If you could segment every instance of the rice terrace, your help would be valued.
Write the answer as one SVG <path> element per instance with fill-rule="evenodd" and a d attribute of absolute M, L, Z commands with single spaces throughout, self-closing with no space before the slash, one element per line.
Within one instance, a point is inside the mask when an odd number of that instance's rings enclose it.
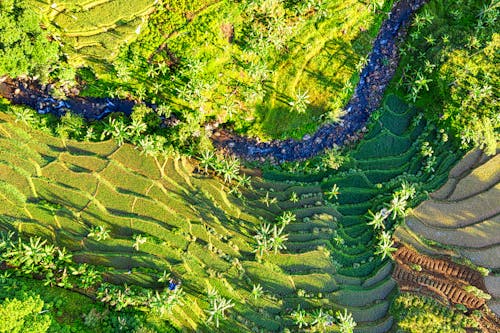
<path fill-rule="evenodd" d="M 300 332 L 383 333 L 500 332 L 500 38 L 500 0 L 0 0 L 0 333 L 93 332 Z"/>

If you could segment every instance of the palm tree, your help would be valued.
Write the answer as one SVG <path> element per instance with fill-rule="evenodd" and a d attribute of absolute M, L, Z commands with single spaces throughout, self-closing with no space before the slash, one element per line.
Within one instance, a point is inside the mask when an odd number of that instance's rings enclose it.
<path fill-rule="evenodd" d="M 286 247 L 284 243 L 288 240 L 288 234 L 283 234 L 284 226 L 282 226 L 279 230 L 276 224 L 273 227 L 273 231 L 272 236 L 270 240 L 270 245 L 276 255 L 280 249 L 281 250 L 286 249 Z"/>
<path fill-rule="evenodd" d="M 104 140 L 107 137 L 111 136 L 114 130 L 114 120 L 116 119 L 108 118 L 108 122 L 103 124 L 104 126 L 104 128 L 101 134 L 100 140 Z"/>
<path fill-rule="evenodd" d="M 208 170 L 210 169 L 214 169 L 214 167 L 215 155 L 213 151 L 209 150 L 206 150 L 201 153 L 200 159 L 199 157 L 200 165 L 204 170 L 205 174 L 208 174 Z"/>
<path fill-rule="evenodd" d="M 170 279 L 170 273 L 168 273 L 166 272 L 168 271 L 164 270 L 162 275 L 157 281 L 161 283 L 165 283 L 169 281 Z"/>
<path fill-rule="evenodd" d="M 32 110 L 22 107 L 16 107 L 13 112 L 16 118 L 15 121 L 16 123 L 20 121 L 28 125 L 34 122 L 35 118 Z"/>
<path fill-rule="evenodd" d="M 92 141 L 96 139 L 96 134 L 93 126 L 89 126 L 87 129 L 86 133 L 84 137 L 84 141 Z"/>
<path fill-rule="evenodd" d="M 379 238 L 379 242 L 377 246 L 378 248 L 375 254 L 379 254 L 382 255 L 382 261 L 386 256 L 388 257 L 392 257 L 392 253 L 396 251 L 397 251 L 397 249 L 392 247 L 394 244 L 390 233 L 384 231 L 380 234 Z"/>
<path fill-rule="evenodd" d="M 316 310 L 312 313 L 313 321 L 311 322 L 311 326 L 317 327 L 321 330 L 325 329 L 329 320 L 329 316 L 325 313 L 323 312 L 321 308 Z"/>
<path fill-rule="evenodd" d="M 163 105 L 159 105 L 156 109 L 156 113 L 160 116 L 164 116 L 165 118 L 169 118 L 172 112 L 171 106 L 162 104 Z"/>
<path fill-rule="evenodd" d="M 137 235 L 136 234 L 133 238 L 135 241 L 133 245 L 133 248 L 137 251 L 139 251 L 139 246 L 145 243 L 146 243 L 147 239 L 145 236 Z"/>
<path fill-rule="evenodd" d="M 388 207 L 389 212 L 393 213 L 392 214 L 392 219 L 394 220 L 397 216 L 402 217 L 406 216 L 406 208 L 407 202 L 406 198 L 396 194 L 394 194 L 392 199 L 390 203 L 385 205 Z"/>
<path fill-rule="evenodd" d="M 368 210 L 368 216 L 367 216 L 370 221 L 366 224 L 371 225 L 375 228 L 373 229 L 385 229 L 384 220 L 385 222 L 386 215 L 385 217 L 381 210 L 380 212 L 374 213 L 370 210 Z"/>
<path fill-rule="evenodd" d="M 348 313 L 346 309 L 344 309 L 344 313 L 340 312 L 337 313 L 337 318 L 339 321 L 339 328 L 341 333 L 353 333 L 354 327 L 358 324 L 354 321 L 351 313 Z"/>
<path fill-rule="evenodd" d="M 300 114 L 305 113 L 309 104 L 310 104 L 309 96 L 307 91 L 303 92 L 299 89 L 297 93 L 296 94 L 294 99 L 287 103 L 291 106 L 291 110 L 296 112 Z"/>
<path fill-rule="evenodd" d="M 336 183 L 331 187 L 333 188 L 329 191 L 325 192 L 326 195 L 328 195 L 328 199 L 330 200 L 334 199 L 332 198 L 338 199 L 338 195 L 340 194 L 339 188 Z"/>
<path fill-rule="evenodd" d="M 301 309 L 300 304 L 299 304 L 296 311 L 295 309 L 291 314 L 291 315 L 294 320 L 295 324 L 299 326 L 299 328 L 302 328 L 304 326 L 308 326 L 308 322 L 306 318 L 306 311 Z"/>
<path fill-rule="evenodd" d="M 413 199 L 416 193 L 416 189 L 414 185 L 409 183 L 405 181 L 403 181 L 401 190 L 397 191 L 397 192 L 401 197 L 407 199 Z"/>
<path fill-rule="evenodd" d="M 147 130 L 147 126 L 146 123 L 142 122 L 143 121 L 137 119 L 133 119 L 131 124 L 127 126 L 128 134 L 129 136 L 134 137 L 138 137 L 144 132 Z"/>
<path fill-rule="evenodd" d="M 277 203 L 277 198 L 272 198 L 269 196 L 269 192 L 266 192 L 266 196 L 263 198 L 262 198 L 258 200 L 266 204 L 267 207 L 269 207 L 271 203 L 272 204 Z"/>
<path fill-rule="evenodd" d="M 183 304 L 183 298 L 185 294 L 182 290 L 182 288 L 177 288 L 170 292 L 166 290 L 160 293 L 161 292 L 156 291 L 154 295 L 147 297 L 150 299 L 148 305 L 152 310 L 153 312 L 158 314 L 161 316 L 167 313 L 171 313 L 174 306 Z"/>
<path fill-rule="evenodd" d="M 235 158 L 231 158 L 231 159 L 222 161 L 220 171 L 219 169 L 220 174 L 222 174 L 224 178 L 224 182 L 229 183 L 239 175 L 240 167 L 240 162 L 239 160 Z"/>
<path fill-rule="evenodd" d="M 92 228 L 90 233 L 86 236 L 90 238 L 91 237 L 95 238 L 98 241 L 105 240 L 110 237 L 109 232 L 104 226 L 98 226 Z"/>
<path fill-rule="evenodd" d="M 296 220 L 296 214 L 293 214 L 295 213 L 289 211 L 285 211 L 277 218 L 277 222 L 280 223 L 283 228 L 292 222 L 295 222 Z"/>
<path fill-rule="evenodd" d="M 128 128 L 123 122 L 124 121 L 113 119 L 113 129 L 111 134 L 115 139 L 117 142 L 118 146 L 119 146 L 123 145 L 124 141 L 129 137 Z"/>
<path fill-rule="evenodd" d="M 157 147 L 154 140 L 151 136 L 147 135 L 147 136 L 140 138 L 137 144 L 141 149 L 140 155 L 144 154 L 148 156 L 156 156 L 158 153 Z"/>
<path fill-rule="evenodd" d="M 209 317 L 207 320 L 208 323 L 215 321 L 215 324 L 218 329 L 220 319 L 226 318 L 225 317 L 225 311 L 233 307 L 234 307 L 234 303 L 232 303 L 232 301 L 225 298 L 219 296 L 219 297 L 216 298 L 211 302 L 209 310 L 207 310 Z"/>
<path fill-rule="evenodd" d="M 269 250 L 271 246 L 270 241 L 272 233 L 271 225 L 267 223 L 263 224 L 261 224 L 259 230 L 258 228 L 257 233 L 254 237 L 257 242 L 257 247 L 255 251 L 256 252 L 258 257 L 262 257 L 264 253 L 268 251 Z"/>
<path fill-rule="evenodd" d="M 297 203 L 299 200 L 299 198 L 296 192 L 292 192 L 290 199 L 291 202 L 293 203 Z"/>
<path fill-rule="evenodd" d="M 252 288 L 252 290 L 251 294 L 254 298 L 256 300 L 262 296 L 263 294 L 263 289 L 261 285 L 259 284 L 255 285 L 255 283 Z"/>

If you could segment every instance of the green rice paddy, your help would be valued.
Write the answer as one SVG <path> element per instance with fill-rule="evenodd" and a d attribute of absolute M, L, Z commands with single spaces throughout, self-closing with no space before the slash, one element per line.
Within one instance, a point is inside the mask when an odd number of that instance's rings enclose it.
<path fill-rule="evenodd" d="M 424 119 L 409 121 L 418 112 L 391 94 L 384 103 L 382 117 L 375 121 L 363 141 L 351 153 L 353 168 L 328 171 L 314 177 L 298 174 L 293 181 L 285 180 L 286 172 L 266 170 L 262 177 L 253 179 L 253 190 L 245 190 L 241 199 L 229 193 L 229 189 L 215 178 L 198 174 L 194 162 L 179 156 L 145 157 L 128 144 L 119 147 L 112 141 L 92 143 L 58 139 L 23 127 L 6 114 L 0 114 L 0 171 L 1 229 L 14 230 L 24 235 L 39 235 L 69 249 L 78 261 L 105 267 L 107 280 L 158 288 L 157 278 L 165 270 L 182 280 L 187 296 L 184 306 L 175 306 L 173 315 L 166 317 L 179 330 L 206 330 L 207 289 L 215 287 L 222 296 L 232 299 L 235 304 L 228 319 L 220 323 L 223 332 L 296 330 L 290 312 L 299 305 L 307 311 L 321 308 L 325 311 L 349 310 L 358 324 L 356 332 L 386 332 L 395 322 L 388 310 L 397 286 L 390 276 L 392 264 L 374 253 L 376 242 L 374 230 L 366 224 L 366 211 L 379 209 L 402 179 L 417 184 L 420 191 L 431 190 L 446 181 L 448 170 L 456 159 L 445 142 L 435 146 L 436 171 L 432 173 L 421 172 L 425 159 L 419 154 L 412 153 L 424 142 L 436 139 L 438 131 L 426 128 Z M 255 260 L 255 230 L 265 221 L 272 223 L 285 211 L 293 212 L 298 218 L 284 229 L 289 235 L 285 250 L 264 255 L 262 261 Z M 99 241 L 87 236 L 91 229 L 100 226 L 109 229 L 111 238 Z M 133 248 L 133 235 L 143 235 L 148 240 L 137 250 Z M 325 194 L 334 183 L 340 187 L 338 198 L 329 199 Z M 261 285 L 264 293 L 258 300 L 251 296 L 253 285 Z M 267 204 L 262 200 L 266 195 L 276 201 Z M 289 201 L 293 192 L 298 195 L 298 202 Z"/>

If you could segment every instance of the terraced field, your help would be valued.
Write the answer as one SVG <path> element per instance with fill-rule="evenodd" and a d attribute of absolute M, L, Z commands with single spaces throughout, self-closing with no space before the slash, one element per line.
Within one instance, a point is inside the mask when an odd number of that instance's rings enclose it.
<path fill-rule="evenodd" d="M 446 255 L 459 259 L 464 258 L 478 266 L 488 268 L 491 272 L 489 276 L 485 277 L 486 289 L 494 298 L 487 303 L 494 312 L 500 313 L 498 272 L 500 268 L 500 240 L 498 232 L 500 225 L 499 215 L 500 211 L 500 158 L 498 154 L 492 157 L 485 156 L 479 149 L 470 153 L 451 170 L 449 178 L 445 185 L 431 195 L 431 199 L 424 202 L 413 211 L 412 215 L 407 218 L 405 226 L 398 228 L 395 235 L 403 242 L 411 245 L 419 251 L 433 255 Z"/>
<path fill-rule="evenodd" d="M 209 287 L 215 287 L 221 295 L 232 299 L 235 303 L 230 319 L 221 323 L 223 332 L 238 332 L 255 329 L 279 331 L 286 327 L 296 329 L 290 314 L 299 305 L 309 312 L 318 308 L 329 311 L 347 308 L 358 324 L 356 332 L 387 332 L 393 325 L 393 319 L 388 313 L 391 298 L 396 293 L 396 282 L 391 278 L 392 264 L 374 253 L 377 241 L 373 229 L 365 224 L 368 208 L 374 211 L 390 199 L 390 195 L 405 180 L 415 184 L 421 191 L 434 189 L 445 181 L 448 170 L 456 159 L 445 142 L 434 146 L 437 164 L 435 173 L 422 172 L 426 159 L 418 152 L 423 142 L 433 142 L 437 134 L 421 117 L 411 120 L 418 112 L 390 95 L 384 104 L 384 111 L 352 154 L 352 167 L 315 175 L 295 175 L 289 180 L 290 174 L 279 171 L 268 171 L 260 178 L 254 178 L 253 190 L 246 190 L 242 201 L 228 194 L 229 190 L 216 179 L 197 174 L 191 161 L 179 157 L 157 158 L 142 156 L 129 145 L 117 146 L 114 142 L 82 143 L 57 139 L 38 132 L 26 131 L 4 113 L 0 117 L 0 228 L 16 230 L 27 235 L 41 235 L 71 250 L 76 260 L 105 267 L 108 281 L 132 283 L 152 287 L 157 286 L 156 278 L 165 270 L 182 280 L 187 299 L 183 307 L 175 306 L 174 315 L 169 316 L 174 326 L 187 329 L 204 329 L 208 301 L 204 295 Z M 255 260 L 255 232 L 263 221 L 274 222 L 285 211 L 293 212 L 297 218 L 284 229 L 289 234 L 285 249 L 278 253 L 265 254 L 261 262 Z M 111 238 L 99 241 L 88 236 L 91 229 L 99 225 L 110 231 Z M 255 300 L 251 293 L 253 285 L 262 285 L 264 295 Z M 133 248 L 135 235 L 144 235 L 147 240 L 138 250 Z M 325 196 L 334 183 L 341 189 L 337 199 Z M 299 200 L 290 201 L 294 192 Z"/>
<path fill-rule="evenodd" d="M 367 226 L 365 215 L 369 209 L 374 211 L 390 198 L 383 193 L 389 193 L 400 186 L 402 179 L 421 185 L 421 190 L 430 189 L 445 181 L 448 170 L 456 160 L 445 143 L 434 148 L 438 166 L 433 174 L 422 172 L 425 161 L 418 152 L 423 142 L 433 141 L 436 132 L 424 132 L 425 120 L 411 121 L 417 111 L 408 107 L 393 95 L 386 99 L 383 114 L 351 155 L 355 161 L 350 171 L 328 172 L 314 176 L 308 175 L 296 175 L 292 181 L 289 173 L 273 172 L 264 173 L 264 182 L 255 185 L 261 197 L 270 193 L 278 202 L 267 207 L 263 204 L 255 205 L 254 211 L 265 209 L 261 215 L 273 215 L 285 209 L 293 211 L 297 215 L 298 221 L 289 225 L 286 230 L 289 234 L 288 253 L 272 256 L 269 260 L 290 274 L 295 286 L 302 286 L 307 294 L 320 292 L 316 298 L 309 296 L 308 307 L 324 302 L 325 298 L 352 311 L 360 332 L 385 332 L 392 326 L 392 319 L 387 312 L 389 299 L 395 290 L 395 284 L 391 277 L 392 265 L 387 259 L 383 261 L 374 253 L 377 240 L 371 227 Z M 329 199 L 323 194 L 330 190 L 334 183 L 341 189 L 337 199 Z M 299 302 L 296 297 L 287 297 L 283 299 L 292 308 Z M 289 201 L 294 192 L 303 200 L 294 204 Z M 302 281 L 320 281 L 320 290 L 316 284 L 303 285 Z M 331 257 L 331 262 L 324 262 L 325 252 Z"/>
<path fill-rule="evenodd" d="M 33 5 L 43 13 L 57 30 L 63 42 L 65 51 L 69 56 L 69 60 L 72 65 L 81 65 L 88 61 L 98 64 L 100 60 L 108 60 L 114 58 L 118 53 L 119 46 L 134 40 L 143 28 L 147 25 L 146 18 L 154 9 L 155 0 L 74 0 L 51 2 L 53 1 L 32 0 Z"/>

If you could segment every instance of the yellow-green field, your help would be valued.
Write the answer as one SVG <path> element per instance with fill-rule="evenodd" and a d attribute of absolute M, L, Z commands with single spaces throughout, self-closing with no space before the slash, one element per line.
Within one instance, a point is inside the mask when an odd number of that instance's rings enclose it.
<path fill-rule="evenodd" d="M 113 141 L 92 143 L 58 139 L 25 127 L 6 114 L 0 114 L 0 228 L 17 231 L 24 235 L 39 235 L 69 249 L 77 261 L 90 263 L 107 268 L 105 275 L 109 281 L 158 287 L 156 280 L 165 270 L 182 280 L 187 296 L 184 306 L 176 306 L 173 314 L 165 316 L 176 328 L 188 330 L 206 329 L 207 289 L 213 288 L 236 304 L 227 320 L 222 321 L 222 331 L 239 332 L 252 330 L 279 331 L 286 327 L 295 328 L 290 312 L 299 305 L 310 313 L 315 309 L 334 311 L 346 308 L 358 323 L 357 332 L 386 332 L 393 324 L 393 318 L 387 313 L 396 284 L 390 277 L 392 264 L 376 255 L 376 234 L 365 218 L 368 209 L 374 210 L 389 199 L 386 194 L 401 185 L 392 180 L 402 175 L 409 181 L 422 183 L 423 188 L 431 188 L 443 182 L 454 159 L 444 145 L 435 148 L 439 163 L 434 174 L 420 174 L 423 158 L 412 153 L 422 141 L 432 139 L 436 133 L 424 130 L 424 121 L 410 123 L 400 119 L 409 119 L 417 112 L 392 95 L 386 101 L 384 114 L 351 156 L 355 167 L 350 171 L 343 169 L 326 171 L 315 176 L 297 174 L 294 180 L 286 180 L 287 172 L 270 171 L 253 180 L 253 190 L 245 190 L 241 200 L 228 193 L 230 189 L 218 180 L 195 172 L 195 163 L 183 157 L 146 157 L 127 143 L 119 148 Z M 264 222 L 274 223 L 285 212 L 292 212 L 297 220 L 286 226 L 286 249 L 264 255 L 262 261 L 256 260 L 256 229 Z M 92 228 L 101 226 L 110 231 L 110 238 L 98 241 L 88 235 Z M 255 300 L 251 293 L 253 285 L 261 285 L 264 295 Z M 333 183 L 340 187 L 338 199 L 327 195 Z M 146 236 L 146 242 L 134 249 L 134 238 L 138 235 Z M 294 192 L 297 199 L 291 200 Z"/>

